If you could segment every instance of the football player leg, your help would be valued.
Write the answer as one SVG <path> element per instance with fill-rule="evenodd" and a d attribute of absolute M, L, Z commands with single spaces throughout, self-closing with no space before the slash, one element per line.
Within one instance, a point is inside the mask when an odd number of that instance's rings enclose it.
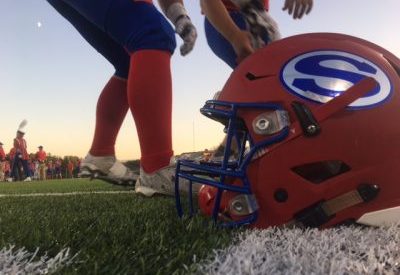
<path fill-rule="evenodd" d="M 173 194 L 173 188 L 171 178 L 175 171 L 169 164 L 172 155 L 171 118 L 171 108 L 172 88 L 170 70 L 170 57 L 176 46 L 174 32 L 166 20 L 156 9 L 152 4 L 141 1 L 122 0 L 110 1 L 89 1 L 65 0 L 68 4 L 103 31 L 107 30 L 108 35 L 130 53 L 130 66 L 127 91 L 129 107 L 134 117 L 137 128 L 142 156 L 141 161 L 142 171 L 136 191 L 151 195 L 157 193 Z"/>
<path fill-rule="evenodd" d="M 28 160 L 27 160 L 23 158 L 24 159 L 21 159 L 22 166 L 25 174 L 25 177 L 23 181 L 28 182 L 32 180 L 31 177 L 31 175 L 29 167 Z"/>
<path fill-rule="evenodd" d="M 129 67 L 129 61 L 130 57 L 123 47 L 113 40 L 104 32 L 64 1 L 60 0 L 47 0 L 59 13 L 73 25 L 87 42 L 91 45 L 111 63 L 115 67 L 115 72 L 103 89 L 98 99 L 96 111 L 96 123 L 94 136 L 91 148 L 88 154 L 81 162 L 81 176 L 104 179 L 112 183 L 127 185 L 134 184 L 137 176 L 119 161 L 115 158 L 115 142 L 119 131 L 123 121 L 129 108 L 127 100 L 127 95 L 126 90 Z"/>
<path fill-rule="evenodd" d="M 111 19 L 107 30 L 117 35 L 116 40 L 125 41 L 124 46 L 131 53 L 128 83 L 128 101 L 136 126 L 141 150 L 140 169 L 140 176 L 136 185 L 136 192 L 148 196 L 152 196 L 156 194 L 174 195 L 174 184 L 175 166 L 169 163 L 173 155 L 172 140 L 172 83 L 170 67 L 170 58 L 176 46 L 174 31 L 166 20 L 156 9 L 152 4 L 141 2 L 134 2 L 127 0 L 111 6 L 109 13 Z M 125 32 L 121 32 L 125 28 Z"/>
<path fill-rule="evenodd" d="M 172 83 L 170 67 L 170 58 L 176 46 L 174 31 L 166 20 L 152 4 L 139 1 L 135 2 L 128 0 L 121 0 L 112 5 L 109 12 L 110 19 L 107 28 L 117 41 L 121 41 L 131 55 L 128 82 L 128 101 L 137 129 L 141 152 L 140 162 L 141 166 L 139 178 L 135 188 L 136 192 L 148 196 L 152 196 L 156 194 L 169 195 L 174 195 L 174 186 L 175 166 L 169 162 L 173 156 L 172 141 Z M 191 48 L 193 36 L 186 37 L 182 34 L 185 43 Z M 176 13 L 172 12 L 170 16 L 178 31 L 178 21 L 172 19 Z M 188 185 L 182 185 L 184 189 L 188 189 Z M 187 53 L 187 48 L 182 53 Z M 188 21 L 183 22 L 186 26 Z"/>

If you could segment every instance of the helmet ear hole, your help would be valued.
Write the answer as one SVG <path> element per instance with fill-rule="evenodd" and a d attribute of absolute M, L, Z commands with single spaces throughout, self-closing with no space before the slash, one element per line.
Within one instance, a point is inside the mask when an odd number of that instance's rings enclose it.
<path fill-rule="evenodd" d="M 276 190 L 275 189 L 274 196 L 275 200 L 280 203 L 283 203 L 287 201 L 289 196 L 287 190 L 280 188 Z"/>
<path fill-rule="evenodd" d="M 327 180 L 347 172 L 351 170 L 350 166 L 342 161 L 336 160 L 328 160 L 330 161 L 325 161 L 310 163 L 299 166 L 292 168 L 293 172 L 310 182 L 314 184 L 321 184 Z"/>

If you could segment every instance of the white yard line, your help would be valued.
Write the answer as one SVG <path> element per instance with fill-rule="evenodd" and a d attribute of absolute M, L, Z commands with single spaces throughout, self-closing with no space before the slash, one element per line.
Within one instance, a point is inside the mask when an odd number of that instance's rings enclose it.
<path fill-rule="evenodd" d="M 76 256 L 72 256 L 68 247 L 60 251 L 56 256 L 52 258 L 45 255 L 38 258 L 36 256 L 39 251 L 38 247 L 35 252 L 30 252 L 23 248 L 18 249 L 14 246 L 8 246 L 10 247 L 5 247 L 0 250 L 0 274 L 41 274 L 56 273 L 57 270 L 64 266 L 67 266 L 71 264 Z"/>
<path fill-rule="evenodd" d="M 212 275 L 227 274 L 275 274 L 279 275 L 288 274 L 319 274 L 323 275 L 338 274 L 400 274 L 400 226 L 393 226 L 389 228 L 377 228 L 343 227 L 326 230 L 274 229 L 248 231 L 238 235 L 234 244 L 225 249 L 214 251 L 214 258 L 199 264 L 199 273 Z"/>
<path fill-rule="evenodd" d="M 9 197 L 30 197 L 51 196 L 70 196 L 81 195 L 102 194 L 133 194 L 136 192 L 132 190 L 128 190 L 130 191 L 95 191 L 75 192 L 55 193 L 38 193 L 18 194 L 0 194 L 0 198 Z"/>

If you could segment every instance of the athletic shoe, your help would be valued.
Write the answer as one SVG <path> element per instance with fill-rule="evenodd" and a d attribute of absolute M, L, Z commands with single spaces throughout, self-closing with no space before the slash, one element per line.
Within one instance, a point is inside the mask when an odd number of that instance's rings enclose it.
<path fill-rule="evenodd" d="M 140 175 L 135 187 L 135 192 L 143 195 L 147 197 L 151 197 L 158 194 L 158 195 L 175 196 L 175 177 L 176 165 L 172 164 L 152 173 L 147 173 L 140 167 Z M 185 193 L 189 193 L 189 181 L 181 179 L 179 184 L 180 192 Z M 193 193 L 198 193 L 198 189 L 200 188 L 199 184 L 192 184 Z M 173 163 L 173 161 L 170 162 Z"/>
<path fill-rule="evenodd" d="M 81 172 L 79 175 L 82 177 L 87 177 L 103 180 L 110 183 L 120 185 L 135 185 L 138 175 L 136 174 L 115 158 L 115 156 L 102 156 L 98 157 L 88 154 L 82 161 L 80 166 Z"/>
<path fill-rule="evenodd" d="M 29 177 L 27 177 L 23 180 L 24 182 L 28 182 L 32 181 L 31 177 L 27 176 Z"/>
<path fill-rule="evenodd" d="M 13 178 L 10 177 L 5 180 L 8 182 L 13 182 Z"/>

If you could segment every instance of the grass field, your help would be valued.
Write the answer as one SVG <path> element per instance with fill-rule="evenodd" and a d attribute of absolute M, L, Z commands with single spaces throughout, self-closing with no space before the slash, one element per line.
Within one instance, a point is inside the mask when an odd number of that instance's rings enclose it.
<path fill-rule="evenodd" d="M 38 248 L 37 260 L 44 255 L 53 257 L 64 248 L 70 248 L 70 253 L 75 256 L 69 265 L 57 270 L 56 274 L 184 274 L 194 272 L 199 261 L 206 259 L 212 249 L 226 247 L 230 242 L 233 231 L 215 229 L 200 218 L 181 220 L 177 218 L 174 199 L 162 197 L 150 199 L 136 195 L 130 189 L 117 187 L 98 181 L 91 181 L 82 179 L 24 183 L 0 183 L 0 247 L 9 247 L 13 245 L 15 249 L 23 248 L 32 253 Z M 65 195 L 50 196 L 46 193 L 65 193 Z M 33 193 L 37 194 L 34 196 L 15 196 Z M 67 194 L 71 192 L 85 192 L 82 194 Z M 122 191 L 113 193 L 109 191 Z"/>
<path fill-rule="evenodd" d="M 216 229 L 200 217 L 181 220 L 177 218 L 174 198 L 159 197 L 150 199 L 136 195 L 132 189 L 113 186 L 102 182 L 82 179 L 24 183 L 0 183 L 0 274 L 42 274 L 50 271 L 56 274 L 199 274 L 221 275 L 230 274 L 297 274 L 301 275 L 316 274 L 400 274 L 400 225 L 394 225 L 388 228 L 345 226 L 324 230 L 271 228 L 264 230 L 230 230 Z"/>

